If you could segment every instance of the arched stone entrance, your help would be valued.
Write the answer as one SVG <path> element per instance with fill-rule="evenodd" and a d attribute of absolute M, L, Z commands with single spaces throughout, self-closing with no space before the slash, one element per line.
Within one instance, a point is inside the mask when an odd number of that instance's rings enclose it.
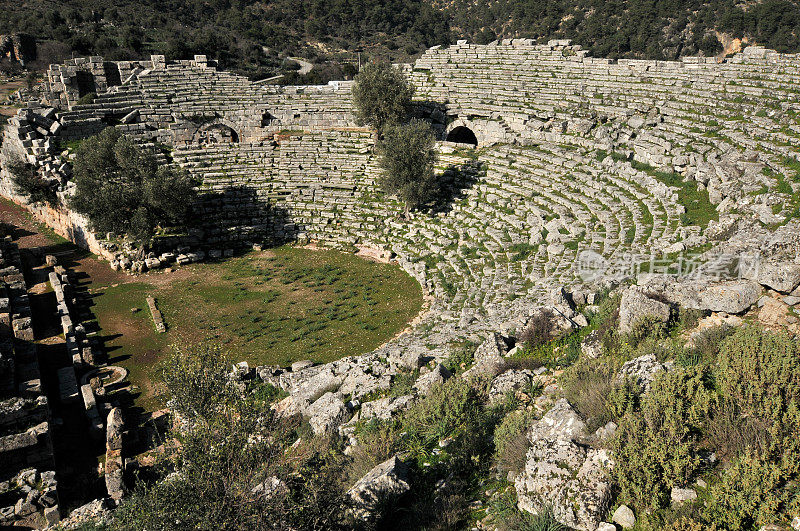
<path fill-rule="evenodd" d="M 446 137 L 446 141 L 464 144 L 468 144 L 477 147 L 478 144 L 478 140 L 474 132 L 468 127 L 460 124 L 449 131 Z"/>
<path fill-rule="evenodd" d="M 192 143 L 201 145 L 229 143 L 239 143 L 239 135 L 234 129 L 229 126 L 219 122 L 214 122 L 200 126 L 193 136 Z"/>

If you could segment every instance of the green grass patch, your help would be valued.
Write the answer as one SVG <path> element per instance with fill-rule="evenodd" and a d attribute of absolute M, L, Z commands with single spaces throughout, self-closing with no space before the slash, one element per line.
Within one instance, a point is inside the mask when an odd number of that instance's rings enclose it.
<path fill-rule="evenodd" d="M 262 253 L 253 253 L 217 263 L 199 264 L 182 269 L 170 280 L 159 274 L 143 276 L 140 281 L 95 288 L 95 311 L 112 362 L 130 369 L 130 380 L 142 388 L 142 405 L 153 408 L 158 364 L 173 344 L 215 343 L 221 345 L 237 360 L 247 360 L 253 365 L 274 364 L 285 366 L 296 360 L 309 359 L 322 363 L 373 350 L 402 330 L 422 307 L 422 292 L 417 282 L 395 265 L 377 263 L 335 251 L 317 251 L 288 247 L 283 247 Z M 145 299 L 148 294 L 155 296 L 168 328 L 167 333 L 157 335 Z"/>
<path fill-rule="evenodd" d="M 632 167 L 648 174 L 669 186 L 678 188 L 678 202 L 685 207 L 686 213 L 680 217 L 685 225 L 696 225 L 705 228 L 711 220 L 718 220 L 718 212 L 710 201 L 707 190 L 699 190 L 695 182 L 686 182 L 681 175 L 675 172 L 665 172 L 659 171 L 647 164 L 631 161 Z"/>

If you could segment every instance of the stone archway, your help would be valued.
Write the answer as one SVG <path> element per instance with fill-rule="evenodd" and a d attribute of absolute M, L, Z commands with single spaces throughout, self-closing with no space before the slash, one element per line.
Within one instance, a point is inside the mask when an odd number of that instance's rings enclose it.
<path fill-rule="evenodd" d="M 478 141 L 474 132 L 469 128 L 465 126 L 458 126 L 447 132 L 446 141 L 464 144 L 468 144 L 477 147 Z"/>
<path fill-rule="evenodd" d="M 483 132 L 476 124 L 470 121 L 462 119 L 457 119 L 448 125 L 443 135 L 445 141 L 458 143 L 468 145 L 473 147 L 477 147 L 485 144 Z"/>
<path fill-rule="evenodd" d="M 238 143 L 240 138 L 239 134 L 230 126 L 224 123 L 218 121 L 214 121 L 200 126 L 193 135 L 192 143 L 202 145 L 233 143 Z"/>

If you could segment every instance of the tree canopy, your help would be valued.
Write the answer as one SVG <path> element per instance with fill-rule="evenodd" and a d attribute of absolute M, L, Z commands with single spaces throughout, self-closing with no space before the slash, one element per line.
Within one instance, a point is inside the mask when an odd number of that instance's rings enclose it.
<path fill-rule="evenodd" d="M 396 195 L 406 204 L 406 217 L 410 208 L 416 208 L 435 199 L 439 192 L 439 185 L 433 170 L 436 159 L 435 144 L 435 135 L 429 124 L 423 120 L 413 119 L 409 122 L 402 124 L 391 124 L 384 129 L 384 135 L 378 146 L 381 166 L 384 172 L 379 183 L 385 192 Z"/>
<path fill-rule="evenodd" d="M 141 148 L 114 128 L 107 128 L 99 134 L 82 142 L 77 151 L 73 172 L 76 189 L 70 204 L 76 211 L 87 216 L 93 231 L 123 233 L 139 244 L 149 243 L 159 227 L 185 227 L 192 207 L 196 199 L 195 182 L 184 170 L 171 166 L 159 164 L 154 153 Z"/>
<path fill-rule="evenodd" d="M 407 78 L 400 70 L 385 62 L 373 62 L 364 66 L 355 78 L 355 83 L 353 87 L 353 98 L 355 106 L 356 121 L 361 125 L 369 125 L 380 132 L 388 125 L 404 121 L 410 109 L 414 89 Z"/>

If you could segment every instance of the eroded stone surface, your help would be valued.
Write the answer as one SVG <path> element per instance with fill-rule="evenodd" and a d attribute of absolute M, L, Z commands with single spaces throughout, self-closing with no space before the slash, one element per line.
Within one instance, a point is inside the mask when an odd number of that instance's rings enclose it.
<path fill-rule="evenodd" d="M 540 420 L 535 422 L 529 430 L 528 437 L 531 445 L 527 453 L 525 468 L 516 478 L 515 483 L 520 508 L 534 513 L 548 506 L 552 507 L 556 518 L 563 524 L 582 530 L 595 530 L 607 510 L 611 494 L 611 485 L 605 471 L 614 465 L 606 451 L 584 447 L 574 442 L 575 438 L 584 435 L 586 426 L 577 413 L 565 399 L 560 399 Z"/>

